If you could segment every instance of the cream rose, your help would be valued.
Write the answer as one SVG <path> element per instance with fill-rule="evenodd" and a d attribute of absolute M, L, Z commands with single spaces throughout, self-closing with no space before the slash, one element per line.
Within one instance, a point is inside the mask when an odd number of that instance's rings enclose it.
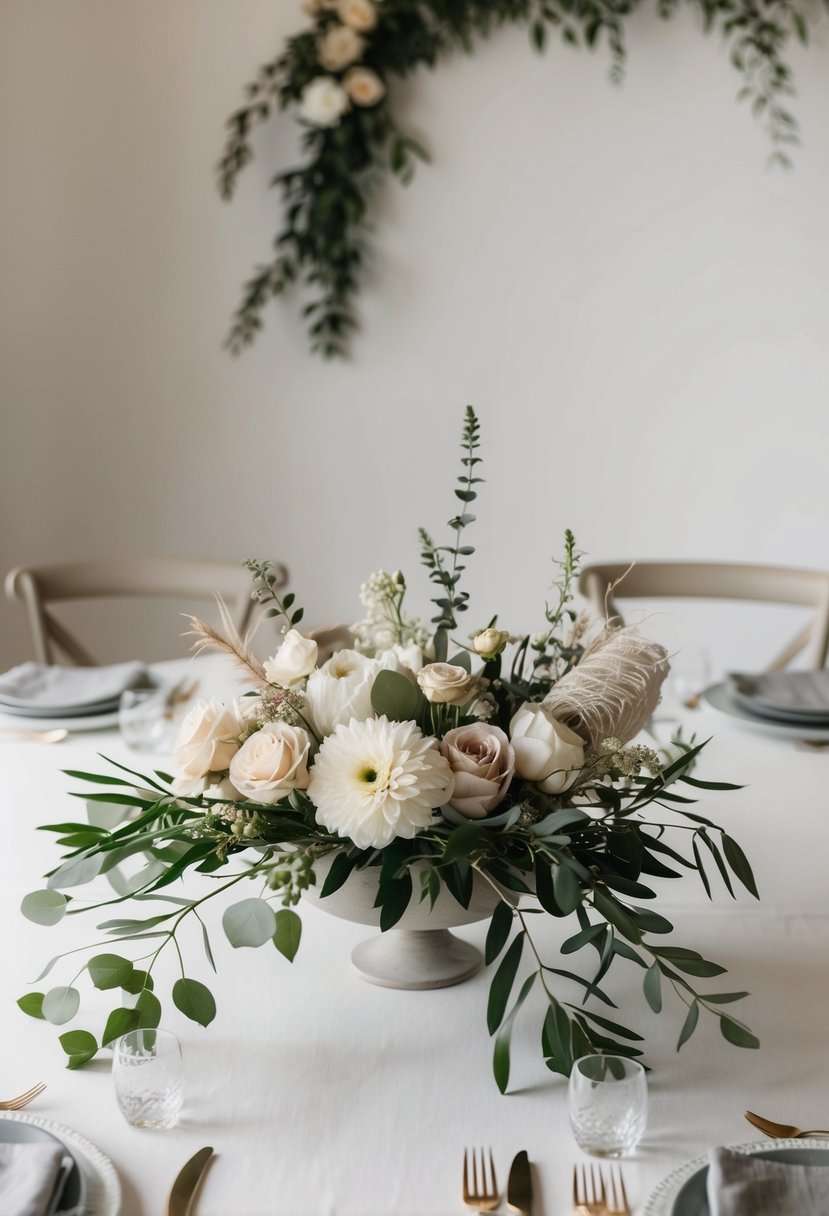
<path fill-rule="evenodd" d="M 228 777 L 224 777 L 205 788 L 203 792 L 204 801 L 215 800 L 237 801 L 241 799 L 240 793 L 232 783 Z"/>
<path fill-rule="evenodd" d="M 475 636 L 472 643 L 472 647 L 476 653 L 485 659 L 492 659 L 503 651 L 510 637 L 509 632 L 496 629 L 490 627 Z"/>
<path fill-rule="evenodd" d="M 539 785 L 542 790 L 551 794 L 557 794 L 566 790 L 575 782 L 584 763 L 584 741 L 568 727 L 548 714 L 541 704 L 525 703 L 512 718 L 509 730 L 510 738 L 515 755 L 515 769 L 520 776 Z"/>
<path fill-rule="evenodd" d="M 365 32 L 373 29 L 377 22 L 378 16 L 376 8 L 372 0 L 338 0 L 337 11 L 340 21 L 346 26 L 358 31 Z"/>
<path fill-rule="evenodd" d="M 454 775 L 454 789 L 448 804 L 463 815 L 473 819 L 482 819 L 499 804 L 505 797 L 515 769 L 515 754 L 507 736 L 500 728 L 482 723 L 474 723 L 451 730 L 442 739 L 440 751 L 448 761 Z"/>
<path fill-rule="evenodd" d="M 230 780 L 244 799 L 271 806 L 294 789 L 306 789 L 309 783 L 308 760 L 310 738 L 305 730 L 279 721 L 266 723 L 260 730 L 249 736 L 230 763 Z"/>
<path fill-rule="evenodd" d="M 328 27 L 317 42 L 318 57 L 322 66 L 329 71 L 340 71 L 356 61 L 361 57 L 366 44 L 365 39 L 355 30 L 347 26 L 336 24 Z"/>
<path fill-rule="evenodd" d="M 316 641 L 303 635 L 295 629 L 290 629 L 285 636 L 283 642 L 275 656 L 267 660 L 264 665 L 265 675 L 268 682 L 286 687 L 298 682 L 311 673 L 316 666 L 318 654 L 318 645 Z"/>
<path fill-rule="evenodd" d="M 334 127 L 350 107 L 349 99 L 343 88 L 331 76 L 319 76 L 310 81 L 305 87 L 302 93 L 299 108 L 300 116 L 313 125 L 320 127 Z"/>
<path fill-rule="evenodd" d="M 424 659 L 421 647 L 413 643 L 405 645 L 396 644 L 389 648 L 376 653 L 375 657 L 381 664 L 384 669 L 389 669 L 401 673 L 414 680 L 424 664 Z"/>
<path fill-rule="evenodd" d="M 463 667 L 447 663 L 438 662 L 425 665 L 417 674 L 417 681 L 427 700 L 434 703 L 460 705 L 469 701 L 475 691 L 476 681 Z"/>
<path fill-rule="evenodd" d="M 374 679 L 383 666 L 379 660 L 369 658 L 353 650 L 345 649 L 337 652 L 324 664 L 310 674 L 305 691 L 306 707 L 313 724 L 322 736 L 328 736 L 338 724 L 348 724 L 352 718 L 362 722 L 375 714 L 370 697 Z"/>
<path fill-rule="evenodd" d="M 244 725 L 236 702 L 227 706 L 219 700 L 199 700 L 188 712 L 181 723 L 172 752 L 172 764 L 175 776 L 181 780 L 202 778 L 208 773 L 226 771 L 239 746 L 239 737 Z M 184 793 L 184 788 L 178 788 L 177 792 Z"/>
<path fill-rule="evenodd" d="M 363 107 L 367 107 L 375 105 L 384 97 L 386 90 L 382 80 L 373 70 L 363 67 L 352 67 L 346 74 L 343 81 L 344 88 L 349 97 L 354 104 Z"/>

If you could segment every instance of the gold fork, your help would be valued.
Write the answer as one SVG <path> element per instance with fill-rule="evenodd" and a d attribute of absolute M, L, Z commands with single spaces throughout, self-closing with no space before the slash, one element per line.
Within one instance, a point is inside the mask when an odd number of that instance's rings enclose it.
<path fill-rule="evenodd" d="M 605 1200 L 605 1187 L 603 1178 L 599 1168 L 594 1162 L 590 1167 L 583 1165 L 574 1165 L 573 1180 L 573 1204 L 574 1216 L 607 1216 L 607 1208 Z"/>
<path fill-rule="evenodd" d="M 464 1150 L 462 1192 L 462 1200 L 465 1205 L 481 1212 L 494 1210 L 500 1202 L 500 1198 L 491 1150 L 488 1150 L 488 1162 L 485 1158 L 483 1149 Z"/>
<path fill-rule="evenodd" d="M 616 1216 L 631 1216 L 631 1211 L 625 1188 L 621 1167 L 617 1167 L 609 1169 L 607 1192 L 607 1212 Z"/>
<path fill-rule="evenodd" d="M 39 1083 L 28 1090 L 14 1098 L 6 1101 L 0 1101 L 0 1110 L 19 1110 L 26 1106 L 44 1091 L 46 1087 L 44 1083 Z"/>

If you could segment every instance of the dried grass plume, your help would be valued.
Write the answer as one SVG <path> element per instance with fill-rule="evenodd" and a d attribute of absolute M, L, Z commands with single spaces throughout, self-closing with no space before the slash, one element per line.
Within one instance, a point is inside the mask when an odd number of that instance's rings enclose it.
<path fill-rule="evenodd" d="M 187 634 L 196 637 L 192 647 L 195 654 L 211 651 L 229 654 L 241 669 L 240 674 L 260 685 L 267 684 L 264 667 L 250 647 L 251 630 L 242 638 L 224 601 L 217 596 L 221 625 L 221 630 L 216 629 L 196 616 L 187 616 L 191 628 Z"/>

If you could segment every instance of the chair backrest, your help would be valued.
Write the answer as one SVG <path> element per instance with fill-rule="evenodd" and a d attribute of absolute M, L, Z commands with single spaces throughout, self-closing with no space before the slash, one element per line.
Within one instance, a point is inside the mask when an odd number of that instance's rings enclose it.
<path fill-rule="evenodd" d="M 812 618 L 770 665 L 769 670 L 780 670 L 806 649 L 806 664 L 813 669 L 822 668 L 825 664 L 829 642 L 829 572 L 800 568 L 712 562 L 622 562 L 586 566 L 579 577 L 579 589 L 599 614 L 608 618 L 621 617 L 616 604 L 617 599 L 681 598 L 722 599 L 796 605 L 813 608 Z"/>
<path fill-rule="evenodd" d="M 119 558 L 109 560 L 69 562 L 14 569 L 6 577 L 6 595 L 22 602 L 26 610 L 36 661 L 54 664 L 56 650 L 77 665 L 96 665 L 96 659 L 51 611 L 51 605 L 69 601 L 122 597 L 178 597 L 193 600 L 211 600 L 218 594 L 224 600 L 240 632 L 246 630 L 254 605 L 251 595 L 251 576 L 240 564 L 214 560 L 159 558 Z M 277 577 L 274 585 L 277 590 L 288 581 L 284 566 L 276 565 L 271 572 Z"/>

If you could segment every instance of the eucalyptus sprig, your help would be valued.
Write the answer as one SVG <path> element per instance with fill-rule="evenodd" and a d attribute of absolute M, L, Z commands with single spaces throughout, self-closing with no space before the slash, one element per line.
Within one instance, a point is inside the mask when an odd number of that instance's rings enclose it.
<path fill-rule="evenodd" d="M 276 174 L 270 183 L 281 191 L 283 220 L 270 259 L 259 265 L 246 283 L 227 338 L 228 349 L 237 354 L 257 338 L 266 304 L 295 285 L 304 287 L 309 297 L 301 310 L 308 323 L 312 350 L 326 357 L 344 355 L 357 320 L 355 304 L 366 259 L 365 246 L 370 229 L 369 208 L 384 175 L 389 172 L 408 184 L 417 160 L 428 160 L 427 152 L 396 122 L 389 93 L 370 104 L 353 104 L 334 124 L 302 126 L 303 164 Z M 384 87 L 420 68 L 435 68 L 441 59 L 458 50 L 472 54 L 478 40 L 509 24 L 523 26 L 536 50 L 543 53 L 554 39 L 569 47 L 593 50 L 604 42 L 610 56 L 612 81 L 622 81 L 626 58 L 625 29 L 647 0 L 381 0 L 375 26 L 366 35 L 361 65 L 376 74 Z M 788 105 L 794 90 L 792 72 L 786 58 L 793 40 L 806 45 L 820 7 L 809 8 L 793 0 L 688 0 L 704 32 L 720 35 L 743 82 L 737 97 L 749 104 L 772 144 L 771 162 L 788 166 L 790 148 L 799 142 L 797 122 Z M 247 88 L 244 103 L 228 118 L 226 144 L 217 168 L 218 189 L 225 200 L 232 198 L 240 171 L 253 159 L 253 132 L 277 112 L 301 105 L 305 88 L 325 71 L 319 57 L 319 39 L 339 21 L 331 5 L 319 5 L 311 28 L 290 38 L 281 54 L 265 64 Z M 679 0 L 656 0 L 656 14 L 667 20 L 680 8 Z M 342 72 L 334 71 L 329 78 L 341 82 Z"/>

